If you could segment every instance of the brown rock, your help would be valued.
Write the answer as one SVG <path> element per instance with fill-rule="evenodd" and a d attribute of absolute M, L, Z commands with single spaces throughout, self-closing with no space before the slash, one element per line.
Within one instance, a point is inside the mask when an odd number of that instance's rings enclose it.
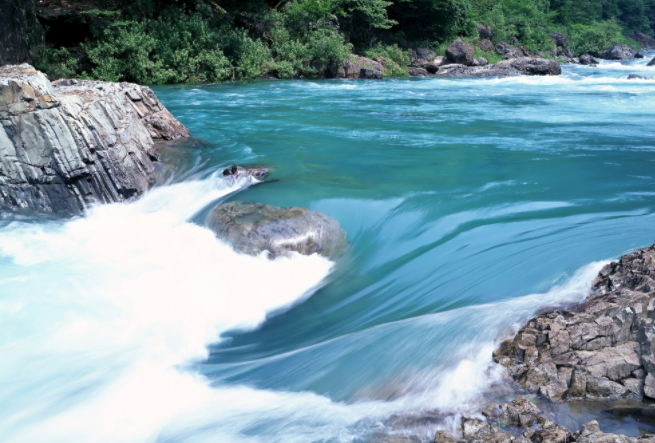
<path fill-rule="evenodd" d="M 462 64 L 468 66 L 473 65 L 475 54 L 474 48 L 470 44 L 465 42 L 458 38 L 450 44 L 446 51 L 446 56 L 451 63 Z"/>

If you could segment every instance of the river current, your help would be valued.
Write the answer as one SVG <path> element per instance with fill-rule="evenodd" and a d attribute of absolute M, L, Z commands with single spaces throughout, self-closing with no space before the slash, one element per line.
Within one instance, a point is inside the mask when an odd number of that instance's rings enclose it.
<path fill-rule="evenodd" d="M 83 217 L 70 218 L 6 212 L 0 216 L 0 441 L 16 443 L 372 442 L 414 435 L 413 441 L 430 441 L 437 429 L 452 426 L 454 414 L 471 412 L 484 395 L 502 395 L 502 378 L 490 358 L 496 339 L 506 335 L 541 308 L 584 299 L 599 268 L 609 260 L 655 241 L 655 80 L 626 80 L 628 74 L 655 75 L 655 68 L 645 67 L 652 54 L 643 60 L 604 63 L 597 68 L 565 65 L 563 76 L 496 79 L 394 79 L 379 81 L 264 81 L 247 84 L 155 87 L 160 99 L 194 136 L 194 140 L 163 146 L 158 184 L 137 202 L 92 207 Z M 348 249 L 333 261 L 317 256 L 270 259 L 237 254 L 201 225 L 205 214 L 216 203 L 233 199 L 316 209 L 336 218 L 347 233 Z M 231 164 L 271 167 L 270 181 L 225 182 L 219 171 Z M 637 435 L 650 427 L 577 412 L 576 418 L 599 418 L 601 426 Z"/>

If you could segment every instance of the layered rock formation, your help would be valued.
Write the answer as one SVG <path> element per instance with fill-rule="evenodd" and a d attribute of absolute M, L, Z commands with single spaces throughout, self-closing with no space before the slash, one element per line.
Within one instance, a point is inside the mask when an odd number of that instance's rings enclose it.
<path fill-rule="evenodd" d="M 520 386 L 532 392 L 537 392 L 550 399 L 589 400 L 613 400 L 642 401 L 644 397 L 655 399 L 655 246 L 639 249 L 604 267 L 594 282 L 591 294 L 584 303 L 564 309 L 552 309 L 530 320 L 514 338 L 504 341 L 494 355 L 494 360 L 505 367 Z"/>
<path fill-rule="evenodd" d="M 0 67 L 0 199 L 1 205 L 52 212 L 81 212 L 91 203 L 101 202 L 106 203 L 123 201 L 142 194 L 154 180 L 154 162 L 157 157 L 154 140 L 172 140 L 189 136 L 189 132 L 160 103 L 150 88 L 133 84 L 66 80 L 50 83 L 45 75 L 27 65 Z"/>
<path fill-rule="evenodd" d="M 336 253 L 344 239 L 344 235 L 337 221 L 322 213 L 299 207 L 285 208 L 258 203 L 235 201 L 217 207 L 207 216 L 206 224 L 218 237 L 226 242 L 239 252 L 256 255 L 264 251 L 269 251 L 269 257 L 273 258 L 293 252 L 308 255 L 316 253 L 326 256 Z"/>

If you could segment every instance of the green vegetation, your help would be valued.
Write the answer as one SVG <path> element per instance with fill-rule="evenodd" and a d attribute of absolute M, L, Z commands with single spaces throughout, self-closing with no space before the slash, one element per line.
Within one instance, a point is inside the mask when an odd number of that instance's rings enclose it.
<path fill-rule="evenodd" d="M 125 0 L 124 7 L 112 11 L 88 10 L 83 15 L 94 20 L 93 37 L 72 50 L 54 47 L 34 38 L 32 54 L 36 66 L 52 77 L 71 76 L 119 81 L 132 81 L 145 84 L 247 81 L 267 76 L 282 78 L 311 78 L 334 70 L 344 60 L 356 53 L 374 59 L 383 58 L 388 69 L 386 76 L 407 76 L 412 48 L 427 47 L 443 55 L 448 44 L 457 36 L 474 45 L 477 56 L 486 57 L 491 64 L 501 59 L 497 53 L 479 50 L 477 23 L 489 25 L 493 30 L 493 43 L 504 42 L 541 54 L 551 54 L 555 48 L 550 36 L 553 31 L 563 32 L 568 38 L 570 50 L 577 56 L 587 52 L 597 54 L 617 43 L 639 47 L 626 36 L 636 31 L 652 35 L 655 28 L 655 0 L 251 0 L 247 1 L 235 0 Z"/>

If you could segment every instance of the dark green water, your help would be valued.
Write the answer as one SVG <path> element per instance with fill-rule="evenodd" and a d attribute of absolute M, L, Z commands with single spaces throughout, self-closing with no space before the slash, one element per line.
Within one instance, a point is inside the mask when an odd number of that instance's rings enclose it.
<path fill-rule="evenodd" d="M 83 219 L 72 221 L 7 220 L 0 228 L 0 280 L 9 295 L 0 307 L 0 318 L 11 322 L 13 332 L 0 336 L 3 349 L 58 333 L 75 318 L 74 345 L 37 352 L 47 368 L 31 363 L 35 351 L 11 352 L 2 381 L 27 373 L 29 379 L 58 385 L 44 393 L 27 381 L 18 384 L 0 405 L 18 404 L 20 412 L 0 424 L 17 443 L 53 432 L 64 441 L 249 442 L 380 441 L 382 433 L 414 434 L 427 442 L 438 427 L 452 426 L 451 414 L 470 411 L 484 393 L 499 392 L 500 375 L 490 360 L 494 342 L 542 307 L 582 300 L 602 262 L 655 241 L 655 81 L 627 81 L 628 73 L 655 74 L 644 60 L 590 67 L 565 67 L 562 77 L 494 79 L 409 79 L 374 81 L 266 81 L 243 85 L 155 87 L 165 106 L 188 127 L 196 139 L 163 148 L 163 158 L 171 167 L 163 173 L 162 184 L 139 203 L 99 209 Z M 247 200 L 282 206 L 302 206 L 324 212 L 338 220 L 347 234 L 349 249 L 335 263 L 301 258 L 276 263 L 236 255 L 198 226 L 211 203 L 221 199 Z M 270 181 L 233 192 L 216 173 L 230 164 L 271 167 Z M 38 290 L 57 301 L 45 328 L 30 323 L 47 315 L 39 309 L 9 318 L 21 294 Z M 637 434 L 655 427 L 593 411 L 571 411 L 571 422 L 597 417 L 603 429 Z M 104 229 L 129 243 L 86 249 Z M 420 423 L 390 425 L 389 415 L 412 413 L 425 417 Z M 107 440 L 90 431 L 89 419 L 112 429 Z M 62 404 L 61 412 L 31 411 L 33 404 Z M 60 429 L 61 423 L 81 424 L 77 434 Z M 48 252 L 64 245 L 72 251 L 69 257 Z M 90 262 L 104 270 L 89 271 Z"/>

